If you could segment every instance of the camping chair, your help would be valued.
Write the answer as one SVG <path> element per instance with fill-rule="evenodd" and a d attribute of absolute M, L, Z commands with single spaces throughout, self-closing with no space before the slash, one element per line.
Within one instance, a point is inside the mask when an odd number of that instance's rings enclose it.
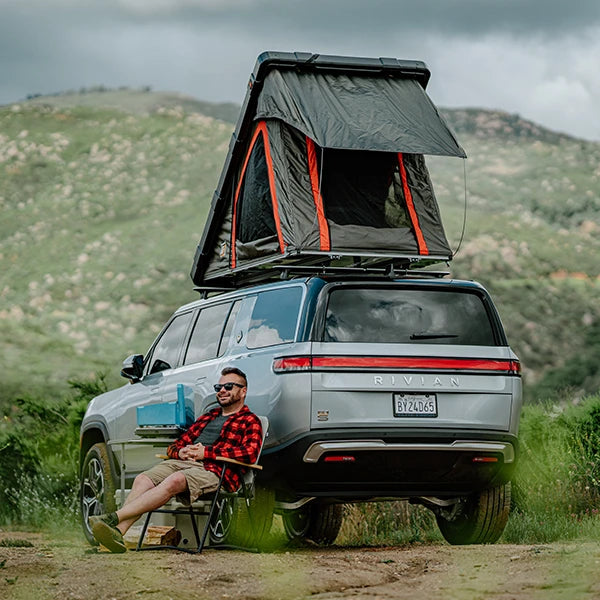
<path fill-rule="evenodd" d="M 262 431 L 262 440 L 256 464 L 249 464 L 225 457 L 217 457 L 216 461 L 223 463 L 218 485 L 214 492 L 201 496 L 199 501 L 188 506 L 169 507 L 169 505 L 148 512 L 137 543 L 135 551 L 166 549 L 172 549 L 190 553 L 201 553 L 204 547 L 208 547 L 206 542 L 213 519 L 218 518 L 227 506 L 227 501 L 234 501 L 238 498 L 243 499 L 245 504 L 253 540 L 257 535 L 252 515 L 251 501 L 254 496 L 254 481 L 256 472 L 263 469 L 258 463 L 267 434 L 269 425 L 268 418 L 260 416 Z M 181 514 L 190 516 L 192 527 L 197 545 L 195 549 L 182 547 L 174 545 L 162 545 L 142 547 L 143 541 L 153 513 Z M 222 486 L 227 469 L 236 469 L 240 474 L 241 484 L 237 490 L 230 492 L 223 490 Z M 200 536 L 195 516 L 206 515 L 207 517 L 202 534 Z M 217 548 L 235 548 L 248 550 L 253 549 L 243 546 L 235 546 L 228 544 L 219 544 L 210 547 Z M 246 469 L 246 473 L 241 473 L 242 469 Z"/>

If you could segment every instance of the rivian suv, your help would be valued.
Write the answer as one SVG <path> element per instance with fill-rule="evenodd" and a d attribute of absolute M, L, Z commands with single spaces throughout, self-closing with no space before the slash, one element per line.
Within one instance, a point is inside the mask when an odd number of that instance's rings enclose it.
<path fill-rule="evenodd" d="M 156 462 L 156 448 L 136 420 L 137 407 L 174 401 L 181 385 L 188 391 L 196 417 L 217 404 L 213 387 L 223 366 L 237 366 L 249 376 L 247 403 L 256 414 L 268 417 L 269 431 L 263 451 L 255 501 L 263 503 L 267 531 L 273 512 L 281 514 L 287 535 L 292 539 L 309 539 L 319 543 L 332 543 L 341 527 L 344 503 L 399 499 L 422 504 L 434 512 L 444 538 L 454 544 L 495 542 L 505 528 L 510 504 L 510 479 L 518 454 L 517 432 L 522 401 L 520 363 L 508 344 L 498 313 L 487 291 L 478 283 L 431 277 L 379 280 L 314 276 L 287 280 L 211 295 L 177 309 L 146 354 L 129 357 L 121 370 L 130 383 L 95 398 L 89 405 L 81 429 L 81 504 L 84 530 L 91 541 L 87 517 L 116 507 L 137 474 Z M 123 468 L 121 450 L 128 443 L 127 470 Z"/>

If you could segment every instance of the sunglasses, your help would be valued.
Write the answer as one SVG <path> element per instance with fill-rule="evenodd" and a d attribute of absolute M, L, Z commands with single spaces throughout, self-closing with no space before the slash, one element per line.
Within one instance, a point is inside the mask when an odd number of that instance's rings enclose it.
<path fill-rule="evenodd" d="M 237 383 L 231 382 L 226 382 L 228 383 L 220 384 L 214 384 L 214 388 L 215 392 L 219 392 L 223 387 L 226 391 L 230 391 L 232 390 L 234 386 L 236 386 L 240 388 L 244 388 L 246 386 L 245 385 Z"/>

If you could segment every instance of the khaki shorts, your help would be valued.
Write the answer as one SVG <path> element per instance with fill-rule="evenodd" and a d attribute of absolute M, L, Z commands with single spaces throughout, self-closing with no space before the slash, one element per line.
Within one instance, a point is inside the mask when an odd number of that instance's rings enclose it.
<path fill-rule="evenodd" d="M 175 459 L 168 459 L 147 470 L 143 474 L 150 478 L 155 485 L 159 484 L 170 475 L 181 470 L 186 478 L 188 487 L 188 491 L 176 495 L 176 499 L 183 504 L 189 504 L 194 502 L 200 496 L 216 490 L 218 486 L 219 479 L 217 475 L 212 472 L 205 469 L 202 462 L 194 462 Z"/>

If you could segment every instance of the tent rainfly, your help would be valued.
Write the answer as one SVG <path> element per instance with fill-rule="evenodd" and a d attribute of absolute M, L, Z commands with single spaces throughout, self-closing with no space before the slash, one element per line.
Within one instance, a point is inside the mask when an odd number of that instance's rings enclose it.
<path fill-rule="evenodd" d="M 264 53 L 258 58 L 194 262 L 191 277 L 199 287 L 236 287 L 288 273 L 332 268 L 382 271 L 451 260 L 452 254 L 442 226 L 439 210 L 423 154 L 467 157 L 424 90 L 431 74 L 423 62 L 392 59 L 369 59 L 294 53 Z"/>

